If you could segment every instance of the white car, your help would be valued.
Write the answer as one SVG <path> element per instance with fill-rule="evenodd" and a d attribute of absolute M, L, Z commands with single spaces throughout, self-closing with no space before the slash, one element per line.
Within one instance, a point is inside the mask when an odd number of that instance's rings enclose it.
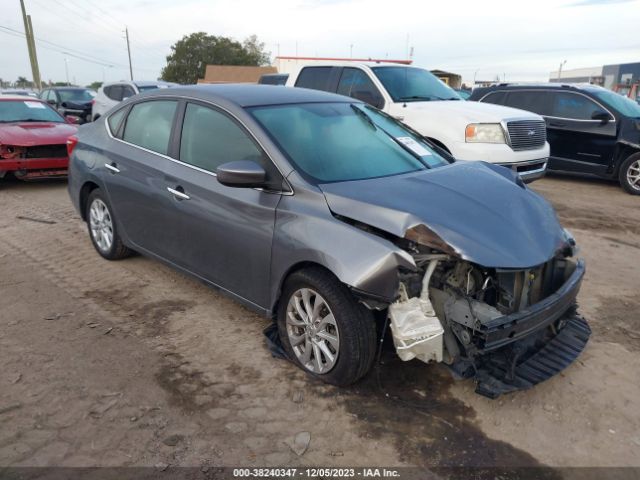
<path fill-rule="evenodd" d="M 178 85 L 170 82 L 156 81 L 118 81 L 120 82 L 106 83 L 99 88 L 96 96 L 93 102 L 92 111 L 92 119 L 94 121 L 122 101 L 139 93 L 150 90 L 161 88 L 166 88 Z"/>
<path fill-rule="evenodd" d="M 410 66 L 388 63 L 335 62 L 305 65 L 288 78 L 286 85 L 328 91 L 353 97 L 370 104 L 405 123 L 419 133 L 460 160 L 480 160 L 509 167 L 518 172 L 524 181 L 532 181 L 545 175 L 550 149 L 546 139 L 546 126 L 543 117 L 529 112 L 511 108 L 462 100 L 458 94 L 427 70 Z"/>

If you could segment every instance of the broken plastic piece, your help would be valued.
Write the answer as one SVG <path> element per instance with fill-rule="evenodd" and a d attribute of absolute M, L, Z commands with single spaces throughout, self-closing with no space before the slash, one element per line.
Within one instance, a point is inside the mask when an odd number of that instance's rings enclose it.
<path fill-rule="evenodd" d="M 423 280 L 422 291 L 420 297 L 407 298 L 405 286 L 401 284 L 400 293 L 400 300 L 390 305 L 389 310 L 390 325 L 393 339 L 397 354 L 404 362 L 416 358 L 426 363 L 432 361 L 441 362 L 443 355 L 443 336 L 444 330 L 437 316 L 429 299 L 428 288 L 431 276 L 439 260 L 435 259 L 430 262 Z"/>

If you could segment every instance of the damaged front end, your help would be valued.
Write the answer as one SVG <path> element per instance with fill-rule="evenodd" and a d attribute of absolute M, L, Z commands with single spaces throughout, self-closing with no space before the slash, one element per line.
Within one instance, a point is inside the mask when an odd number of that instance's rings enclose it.
<path fill-rule="evenodd" d="M 492 268 L 481 266 L 463 258 L 423 224 L 408 231 L 403 240 L 403 248 L 412 255 L 418 268 L 417 272 L 401 272 L 398 299 L 388 309 L 392 336 L 400 359 L 445 362 L 459 377 L 476 379 L 476 392 L 491 398 L 516 390 L 529 388 L 556 374 L 566 367 L 581 353 L 591 333 L 587 322 L 577 314 L 576 298 L 585 272 L 584 261 L 575 258 L 574 241 L 569 235 L 554 257 L 542 264 L 525 269 Z"/>

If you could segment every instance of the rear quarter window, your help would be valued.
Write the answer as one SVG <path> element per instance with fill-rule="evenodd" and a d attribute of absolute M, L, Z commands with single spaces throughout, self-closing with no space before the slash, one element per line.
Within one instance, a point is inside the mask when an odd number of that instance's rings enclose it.
<path fill-rule="evenodd" d="M 332 67 L 304 67 L 301 71 L 296 81 L 295 86 L 297 87 L 308 88 L 317 90 L 328 91 L 330 90 L 329 83 Z"/>

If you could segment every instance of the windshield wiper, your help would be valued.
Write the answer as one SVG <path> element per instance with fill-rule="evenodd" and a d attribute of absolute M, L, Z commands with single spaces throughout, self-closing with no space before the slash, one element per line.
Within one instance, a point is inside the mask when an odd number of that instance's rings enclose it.
<path fill-rule="evenodd" d="M 430 96 L 412 95 L 414 96 L 409 96 L 401 97 L 400 96 L 399 101 L 418 100 L 424 100 L 428 101 L 436 99 L 440 99 L 438 97 Z"/>
<path fill-rule="evenodd" d="M 378 128 L 371 118 L 363 111 L 359 109 L 356 105 L 352 104 L 351 103 L 351 108 L 368 123 L 375 129 L 373 130 L 377 130 Z"/>

